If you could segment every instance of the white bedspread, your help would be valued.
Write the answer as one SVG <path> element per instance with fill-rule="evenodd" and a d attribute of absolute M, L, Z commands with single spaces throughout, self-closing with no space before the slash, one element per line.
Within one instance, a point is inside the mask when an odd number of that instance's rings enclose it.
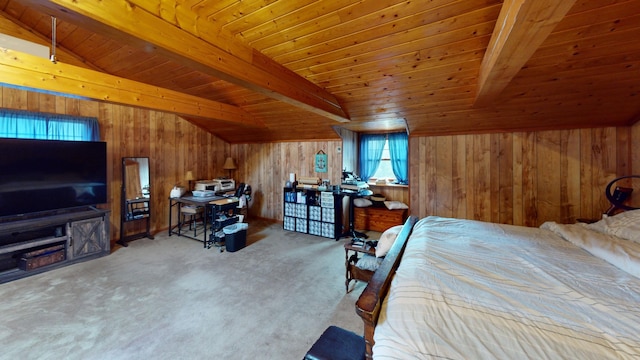
<path fill-rule="evenodd" d="M 375 332 L 374 359 L 640 359 L 640 280 L 577 246 L 573 243 L 595 244 L 601 240 L 608 244 L 606 236 L 577 225 L 549 225 L 547 230 L 437 217 L 428 217 L 417 222 L 400 266 L 392 282 L 392 290 L 383 305 L 379 322 Z M 565 241 L 556 231 L 565 237 L 576 231 L 583 240 Z M 622 259 L 626 244 L 611 245 Z"/>

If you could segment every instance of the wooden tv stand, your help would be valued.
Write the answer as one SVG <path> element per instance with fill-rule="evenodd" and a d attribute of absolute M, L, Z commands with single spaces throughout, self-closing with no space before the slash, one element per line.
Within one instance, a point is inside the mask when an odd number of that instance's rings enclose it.
<path fill-rule="evenodd" d="M 57 211 L 34 217 L 13 219 L 0 223 L 0 283 L 6 282 L 33 275 L 78 262 L 88 260 L 110 254 L 109 215 L 110 211 L 97 209 L 92 207 L 78 209 Z"/>

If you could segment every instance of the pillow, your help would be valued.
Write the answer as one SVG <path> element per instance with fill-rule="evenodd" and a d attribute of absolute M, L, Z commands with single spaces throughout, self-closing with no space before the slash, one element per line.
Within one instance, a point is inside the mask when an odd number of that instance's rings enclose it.
<path fill-rule="evenodd" d="M 384 203 L 386 207 L 390 210 L 399 209 L 408 209 L 408 205 L 405 204 L 399 201 L 385 201 Z"/>
<path fill-rule="evenodd" d="M 361 268 L 359 269 L 374 271 L 378 268 L 383 259 L 375 257 L 371 255 L 366 254 L 360 258 L 356 264 L 356 267 Z"/>
<path fill-rule="evenodd" d="M 372 205 L 372 203 L 370 200 L 362 198 L 358 198 L 353 200 L 354 202 L 354 206 L 359 207 L 367 207 Z"/>
<path fill-rule="evenodd" d="M 624 239 L 640 243 L 640 210 L 632 210 L 613 215 L 615 216 L 606 217 L 593 224 L 589 224 L 587 227 L 593 230 L 606 234 L 615 236 Z"/>
<path fill-rule="evenodd" d="M 376 249 L 375 254 L 376 252 L 376 257 L 380 258 L 385 256 L 392 246 L 401 230 L 404 225 L 396 225 L 384 231 L 377 243 Z"/>

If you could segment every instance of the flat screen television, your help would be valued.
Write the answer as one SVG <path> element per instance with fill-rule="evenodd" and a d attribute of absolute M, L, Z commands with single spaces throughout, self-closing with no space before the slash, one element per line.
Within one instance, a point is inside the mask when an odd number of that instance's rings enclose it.
<path fill-rule="evenodd" d="M 4 219 L 45 212 L 91 206 L 107 202 L 106 142 L 98 142 L 42 140 L 0 138 L 0 219 Z"/>

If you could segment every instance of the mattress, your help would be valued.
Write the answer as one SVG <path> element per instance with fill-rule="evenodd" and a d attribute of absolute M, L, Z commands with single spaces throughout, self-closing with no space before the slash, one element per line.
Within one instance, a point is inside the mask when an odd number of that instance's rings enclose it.
<path fill-rule="evenodd" d="M 401 262 L 382 307 L 379 321 L 375 331 L 373 353 L 374 359 L 635 359 L 640 355 L 640 279 L 632 274 L 637 263 L 640 245 L 584 225 L 564 225 L 548 223 L 539 228 L 531 228 L 428 216 L 417 223 L 408 242 Z"/>

